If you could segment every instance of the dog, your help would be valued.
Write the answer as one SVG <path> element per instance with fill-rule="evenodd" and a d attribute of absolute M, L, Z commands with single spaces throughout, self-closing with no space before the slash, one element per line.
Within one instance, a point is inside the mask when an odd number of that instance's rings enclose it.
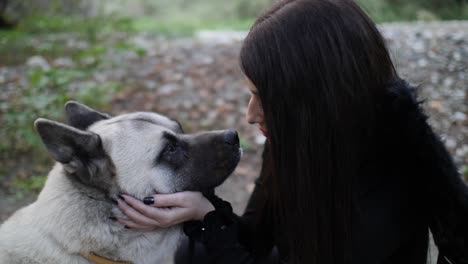
<path fill-rule="evenodd" d="M 157 113 L 143 112 L 130 113 L 112 117 L 76 102 L 68 102 L 65 106 L 67 124 L 41 119 L 35 120 L 35 128 L 49 153 L 56 163 L 48 175 L 46 183 L 35 202 L 19 210 L 3 223 L 0 229 L 0 263 L 17 264 L 46 263 L 50 264 L 99 263 L 95 258 L 116 263 L 128 263 L 141 264 L 170 262 L 182 235 L 181 225 L 149 232 L 140 232 L 128 230 L 109 216 L 124 217 L 115 202 L 119 194 L 125 193 L 141 199 L 156 193 L 172 193 L 182 191 L 202 191 L 212 190 L 219 185 L 233 172 L 242 155 L 237 132 L 233 130 L 213 131 L 185 135 L 179 123 Z"/>

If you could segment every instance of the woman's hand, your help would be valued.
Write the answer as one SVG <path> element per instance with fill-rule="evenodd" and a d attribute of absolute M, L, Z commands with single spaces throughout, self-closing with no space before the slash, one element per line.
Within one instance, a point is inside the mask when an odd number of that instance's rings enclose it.
<path fill-rule="evenodd" d="M 140 231 L 150 231 L 159 228 L 165 228 L 192 220 L 202 220 L 207 213 L 214 210 L 213 205 L 199 192 L 193 192 L 188 191 L 171 194 L 157 194 L 145 198 L 143 202 L 127 195 L 122 195 L 123 200 L 119 199 L 118 206 L 129 219 L 117 218 L 117 220 L 128 228 Z"/>

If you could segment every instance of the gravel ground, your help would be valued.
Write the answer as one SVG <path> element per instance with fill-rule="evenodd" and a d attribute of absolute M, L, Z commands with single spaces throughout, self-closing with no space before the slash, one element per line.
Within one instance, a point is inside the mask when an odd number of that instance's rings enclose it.
<path fill-rule="evenodd" d="M 253 182 L 258 175 L 260 163 L 260 155 L 265 138 L 252 126 L 248 125 L 244 118 L 249 94 L 238 66 L 238 54 L 245 32 L 201 32 L 191 39 L 166 40 L 145 35 L 134 36 L 131 40 L 134 44 L 147 51 L 147 56 L 141 58 L 132 53 L 124 54 L 108 54 L 107 60 L 115 62 L 112 66 L 95 73 L 93 79 L 86 82 L 102 83 L 110 80 L 122 83 L 126 89 L 114 96 L 111 108 L 114 114 L 132 111 L 157 111 L 180 120 L 187 132 L 214 129 L 234 128 L 239 131 L 245 154 L 234 174 L 217 191 L 225 199 L 231 201 L 236 212 L 241 213 L 253 188 Z M 399 73 L 413 84 L 419 87 L 420 98 L 425 100 L 424 106 L 430 116 L 430 122 L 443 139 L 454 158 L 461 171 L 465 171 L 468 160 L 468 21 L 417 24 L 399 23 L 385 24 L 380 26 L 387 41 Z M 75 63 L 69 58 L 62 58 L 51 61 L 38 56 L 29 59 L 24 65 L 12 67 L 0 66 L 0 102 L 8 100 L 9 96 L 15 92 L 15 82 L 24 81 L 24 71 L 29 67 L 70 67 Z M 0 214 L 0 221 L 5 218 L 23 202 L 11 202 L 11 197 L 3 195 Z M 69 89 L 78 89 L 84 83 L 74 83 Z M 86 45 L 76 40 L 75 44 L 68 38 L 68 45 Z"/>

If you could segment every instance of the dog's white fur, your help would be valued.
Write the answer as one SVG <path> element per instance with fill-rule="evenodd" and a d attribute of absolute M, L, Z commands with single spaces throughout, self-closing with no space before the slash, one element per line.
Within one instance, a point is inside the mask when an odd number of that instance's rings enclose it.
<path fill-rule="evenodd" d="M 28 264 L 39 263 L 58 264 L 91 263 L 79 254 L 93 252 L 99 255 L 115 260 L 130 261 L 137 264 L 169 263 L 181 235 L 181 227 L 175 227 L 157 230 L 153 232 L 141 233 L 125 229 L 122 225 L 108 218 L 117 209 L 103 194 L 92 189 L 77 189 L 72 179 L 64 174 L 71 167 L 57 162 L 49 174 L 46 183 L 37 200 L 32 204 L 19 210 L 0 227 L 0 264 Z M 179 124 L 167 118 L 153 113 L 134 113 L 120 116 L 95 123 L 88 130 L 100 136 L 104 150 L 111 159 L 115 167 L 116 183 L 120 190 L 141 199 L 155 191 L 165 193 L 173 191 L 170 173 L 163 167 L 154 166 L 154 158 L 160 149 L 161 133 L 165 131 L 173 131 Z M 144 122 L 137 130 L 131 120 L 144 119 L 152 122 Z"/>
<path fill-rule="evenodd" d="M 62 176 L 62 165 L 57 164 L 50 173 L 46 184 L 36 202 L 18 211 L 2 225 L 0 235 L 0 263 L 11 264 L 64 264 L 75 264 L 92 263 L 81 257 L 79 253 L 98 252 L 108 252 L 107 257 L 123 260 L 130 260 L 134 263 L 169 263 L 171 255 L 167 252 L 174 252 L 181 233 L 178 227 L 163 229 L 148 233 L 137 233 L 124 229 L 118 224 L 111 223 L 107 216 L 100 212 L 95 212 L 96 208 L 88 208 L 89 198 L 82 194 L 76 192 L 67 178 Z M 95 217 L 91 229 L 86 225 L 90 222 L 88 217 Z"/>

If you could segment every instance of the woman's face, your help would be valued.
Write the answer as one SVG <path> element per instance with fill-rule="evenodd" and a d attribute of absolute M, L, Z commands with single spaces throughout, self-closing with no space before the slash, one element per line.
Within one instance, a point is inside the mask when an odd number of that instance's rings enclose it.
<path fill-rule="evenodd" d="M 264 118 L 264 114 L 263 109 L 260 98 L 258 94 L 258 91 L 254 84 L 248 79 L 247 80 L 248 87 L 251 93 L 251 97 L 248 104 L 248 107 L 246 116 L 248 123 L 253 124 L 257 124 L 264 135 L 267 136 L 267 130 Z"/>

